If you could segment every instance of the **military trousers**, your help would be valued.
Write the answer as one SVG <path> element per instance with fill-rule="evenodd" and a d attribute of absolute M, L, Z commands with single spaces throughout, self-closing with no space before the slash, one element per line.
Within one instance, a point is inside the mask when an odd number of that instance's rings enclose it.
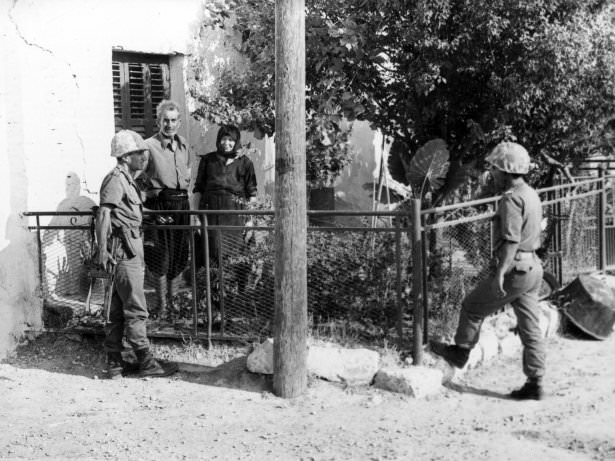
<path fill-rule="evenodd" d="M 504 284 L 505 296 L 500 296 L 493 291 L 494 275 L 492 274 L 480 283 L 463 299 L 459 322 L 455 337 L 455 343 L 462 347 L 473 348 L 478 341 L 482 323 L 485 318 L 501 309 L 507 304 L 511 304 L 517 318 L 519 335 L 523 346 L 523 373 L 530 378 L 539 378 L 543 376 L 545 371 L 546 348 L 545 343 L 539 324 L 539 318 L 538 296 L 542 281 L 543 271 L 542 265 L 538 257 L 532 253 L 525 253 L 521 259 L 517 256 L 504 278 Z"/>
<path fill-rule="evenodd" d="M 136 351 L 150 348 L 146 332 L 146 322 L 148 314 L 144 290 L 144 267 L 143 244 L 141 238 L 135 238 L 130 240 L 137 255 L 129 258 L 121 244 L 116 257 L 117 262 L 114 287 L 111 301 L 109 315 L 109 321 L 105 327 L 105 339 L 104 346 L 106 352 L 121 352 L 123 348 L 123 339 L 125 335 L 127 343 Z"/>

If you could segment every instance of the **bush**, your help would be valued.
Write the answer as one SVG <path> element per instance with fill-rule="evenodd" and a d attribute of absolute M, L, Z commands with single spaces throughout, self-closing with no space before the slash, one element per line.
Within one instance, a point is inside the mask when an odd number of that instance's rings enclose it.
<path fill-rule="evenodd" d="M 307 241 L 308 314 L 311 328 L 315 335 L 369 341 L 386 339 L 395 329 L 398 317 L 397 282 L 394 233 L 387 232 L 315 231 L 308 232 Z M 225 332 L 229 332 L 261 336 L 271 333 L 274 302 L 274 240 L 273 231 L 255 231 L 248 251 L 224 259 L 224 302 Z M 212 307 L 217 318 L 220 311 L 220 276 L 216 267 L 211 267 L 210 276 Z M 201 308 L 205 312 L 206 272 L 202 270 L 197 275 L 197 294 Z M 402 302 L 406 308 L 410 291 L 404 261 L 402 267 Z M 257 226 L 268 225 L 272 222 L 269 216 L 258 222 Z"/>

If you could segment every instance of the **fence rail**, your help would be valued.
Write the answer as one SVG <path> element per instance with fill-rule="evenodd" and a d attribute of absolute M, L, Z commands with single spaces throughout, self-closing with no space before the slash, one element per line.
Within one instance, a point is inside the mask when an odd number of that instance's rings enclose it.
<path fill-rule="evenodd" d="M 395 212 L 333 211 L 308 211 L 308 312 L 312 335 L 341 341 L 373 345 L 394 344 L 405 350 L 412 349 L 414 363 L 421 363 L 422 344 L 433 334 L 448 335 L 456 323 L 459 304 L 465 294 L 485 273 L 492 250 L 491 219 L 498 201 L 498 197 L 422 210 L 418 200 Z M 274 304 L 274 212 L 270 210 L 146 212 L 149 218 L 189 215 L 198 217 L 201 223 L 181 224 L 144 224 L 146 297 L 150 311 L 149 334 L 153 336 L 252 341 L 271 335 Z M 89 311 L 86 301 L 89 286 L 87 263 L 92 251 L 93 233 L 93 211 L 51 212 L 25 212 L 31 221 L 30 229 L 37 233 L 40 280 L 45 307 L 44 320 L 48 328 L 100 328 L 102 324 L 101 305 L 104 287 L 101 281 L 94 284 Z M 539 190 L 548 224 L 545 234 L 549 248 L 546 266 L 563 284 L 583 272 L 615 266 L 615 209 L 612 177 L 597 178 Z M 160 268 L 172 265 L 161 250 L 161 230 L 180 243 L 176 251 L 185 258 L 171 280 L 160 285 Z M 216 215 L 235 219 L 235 225 L 212 224 Z M 171 298 L 164 311 L 161 300 L 164 295 Z"/>
<path fill-rule="evenodd" d="M 145 280 L 146 296 L 150 310 L 150 335 L 155 336 L 186 336 L 204 338 L 208 340 L 225 339 L 252 341 L 270 335 L 273 316 L 274 214 L 271 210 L 147 212 L 150 218 L 158 216 L 194 215 L 200 218 L 201 224 L 143 224 L 146 262 Z M 309 315 L 313 335 L 369 344 L 399 341 L 407 332 L 402 326 L 401 318 L 409 302 L 408 288 L 410 284 L 406 261 L 410 258 L 406 212 L 309 211 L 308 218 L 321 224 L 308 226 L 308 293 Z M 100 327 L 102 320 L 98 306 L 102 300 L 103 284 L 94 287 L 92 313 L 84 306 L 88 285 L 86 262 L 92 245 L 93 229 L 93 212 L 26 212 L 35 223 L 29 227 L 38 234 L 40 276 L 48 327 Z M 160 312 L 155 268 L 158 262 L 151 233 L 161 231 L 187 235 L 187 263 L 175 281 L 173 300 L 163 317 Z M 243 225 L 212 225 L 210 215 L 239 217 Z M 211 242 L 220 251 L 212 251 Z"/>

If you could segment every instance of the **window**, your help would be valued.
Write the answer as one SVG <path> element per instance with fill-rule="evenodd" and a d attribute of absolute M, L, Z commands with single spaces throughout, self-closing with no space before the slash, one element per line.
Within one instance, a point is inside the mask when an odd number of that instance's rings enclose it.
<path fill-rule="evenodd" d="M 112 69 L 115 130 L 126 129 L 134 130 L 146 138 L 152 136 L 156 131 L 156 107 L 160 101 L 170 97 L 169 60 L 168 56 L 121 52 L 113 52 L 112 59 Z"/>

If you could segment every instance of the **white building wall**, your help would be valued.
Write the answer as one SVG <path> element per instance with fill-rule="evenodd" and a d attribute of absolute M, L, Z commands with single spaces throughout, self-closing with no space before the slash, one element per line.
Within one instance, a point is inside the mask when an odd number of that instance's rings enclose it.
<path fill-rule="evenodd" d="M 116 163 L 109 155 L 110 140 L 114 132 L 111 62 L 113 49 L 162 54 L 187 53 L 193 40 L 200 15 L 200 0 L 0 0 L 0 198 L 0 357 L 6 353 L 24 328 L 40 326 L 41 303 L 39 293 L 36 236 L 26 230 L 27 220 L 19 216 L 25 211 L 54 210 L 66 196 L 66 176 L 73 171 L 80 176 L 83 194 L 98 202 L 97 193 L 103 176 Z M 191 123 L 186 123 L 184 134 L 188 134 Z"/>
<path fill-rule="evenodd" d="M 40 328 L 41 303 L 37 257 L 36 236 L 25 228 L 29 222 L 19 214 L 25 211 L 53 211 L 66 196 L 66 178 L 71 171 L 80 177 L 82 194 L 98 203 L 97 193 L 102 179 L 115 163 L 108 153 L 114 129 L 111 66 L 113 50 L 176 55 L 171 57 L 172 87 L 171 97 L 186 107 L 182 132 L 189 140 L 196 154 L 203 154 L 214 149 L 216 130 L 201 126 L 189 116 L 190 102 L 180 81 L 186 74 L 184 55 L 189 54 L 198 36 L 202 0 L 0 0 L 0 164 L 0 357 L 8 350 L 25 327 Z M 369 208 L 369 192 L 361 188 L 373 172 L 373 150 L 370 140 L 359 161 L 340 181 L 339 188 L 351 201 L 361 197 L 359 208 Z M 271 139 L 257 140 L 242 132 L 244 141 L 251 141 L 261 152 L 253 159 L 256 167 L 260 193 L 273 191 L 275 149 Z M 207 37 L 212 60 L 228 59 L 240 66 L 239 61 L 224 50 L 224 40 L 210 32 Z M 358 143 L 364 143 L 372 135 L 364 133 L 356 137 Z"/>

